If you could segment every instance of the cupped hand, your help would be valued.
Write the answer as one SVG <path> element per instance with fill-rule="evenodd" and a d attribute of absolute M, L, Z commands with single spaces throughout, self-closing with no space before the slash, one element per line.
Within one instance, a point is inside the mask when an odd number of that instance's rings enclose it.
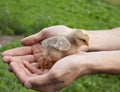
<path fill-rule="evenodd" d="M 52 36 L 59 35 L 66 35 L 75 30 L 75 29 L 70 28 L 62 25 L 56 25 L 58 26 L 53 26 L 46 28 L 45 28 L 39 32 L 35 34 L 22 39 L 21 42 L 21 43 L 26 46 L 16 48 L 14 49 L 9 50 L 5 51 L 2 53 L 3 59 L 3 61 L 8 63 L 10 62 L 10 58 L 12 57 L 19 58 L 23 60 L 29 61 L 31 64 L 32 62 L 34 66 L 35 64 L 33 63 L 37 63 L 35 61 L 39 62 L 40 64 L 41 62 L 40 63 L 41 59 L 41 55 L 42 55 L 41 51 L 41 47 L 39 43 L 43 40 Z M 80 51 L 87 51 L 88 47 L 87 49 L 87 46 L 81 46 L 79 50 Z"/>
<path fill-rule="evenodd" d="M 75 30 L 76 29 L 72 29 L 65 26 L 60 25 L 58 26 L 54 26 L 46 28 L 45 28 L 41 31 L 38 33 L 27 37 L 21 40 L 21 42 L 24 46 L 23 47 L 19 47 L 14 49 L 8 50 L 2 53 L 3 58 L 4 62 L 5 62 L 9 63 L 12 70 L 20 81 L 28 88 L 33 88 L 31 89 L 39 90 L 45 92 L 48 90 L 52 92 L 62 88 L 68 85 L 76 79 L 77 77 L 85 74 L 83 64 L 80 65 L 81 68 L 78 70 L 78 63 L 76 63 L 80 60 L 74 60 L 79 56 L 77 54 L 68 56 L 58 61 L 50 70 L 46 69 L 44 71 L 39 69 L 38 69 L 40 62 L 35 62 L 41 60 L 41 55 L 42 55 L 41 51 L 41 47 L 39 43 L 43 40 L 49 37 L 61 34 L 64 35 L 66 35 Z M 82 46 L 80 49 L 80 53 L 81 51 L 85 51 L 87 50 L 86 46 Z M 78 71 L 76 71 L 77 69 Z"/>
<path fill-rule="evenodd" d="M 30 72 L 35 70 L 34 69 L 34 68 L 29 62 L 20 60 L 21 59 L 16 59 L 14 58 L 10 60 L 15 62 L 11 62 L 10 65 L 13 71 L 17 77 L 22 83 L 26 88 L 28 88 L 40 91 L 41 92 L 56 92 L 56 91 L 61 89 L 69 85 L 76 79 L 80 76 L 84 75 L 89 73 L 88 69 L 89 67 L 87 66 L 86 68 L 86 64 L 84 60 L 86 54 L 84 53 L 80 53 L 82 54 L 76 54 L 65 57 L 56 62 L 53 67 L 49 70 L 42 71 L 44 72 L 41 74 Z M 16 62 L 16 61 L 20 61 L 21 62 Z M 89 64 L 88 62 L 87 65 Z"/>
<path fill-rule="evenodd" d="M 33 35 L 27 37 L 21 40 L 21 43 L 26 46 L 30 45 L 28 46 L 30 46 L 36 43 L 38 43 L 47 38 L 52 37 L 50 36 L 61 35 L 65 35 L 69 34 L 69 33 L 74 31 L 75 30 L 77 29 L 73 29 L 63 25 L 57 25 L 55 26 L 47 27 L 43 29 L 39 32 Z"/>
<path fill-rule="evenodd" d="M 25 45 L 26 46 L 16 48 L 14 49 L 9 50 L 5 51 L 2 53 L 3 59 L 3 61 L 8 63 L 10 62 L 10 58 L 12 57 L 19 58 L 23 60 L 26 60 L 30 62 L 40 61 L 41 59 L 41 53 L 42 55 L 41 51 L 41 47 L 39 43 L 43 40 L 52 36 L 61 34 L 64 35 L 65 35 L 73 31 L 75 29 L 72 29 L 62 25 L 57 25 L 59 26 L 53 26 L 46 28 L 45 28 L 39 32 L 35 34 L 22 39 L 21 42 L 24 46 Z"/>

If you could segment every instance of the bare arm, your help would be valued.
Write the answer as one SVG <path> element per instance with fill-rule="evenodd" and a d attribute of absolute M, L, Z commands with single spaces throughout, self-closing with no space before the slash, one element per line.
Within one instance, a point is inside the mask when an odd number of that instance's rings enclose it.
<path fill-rule="evenodd" d="M 87 59 L 83 61 L 86 61 L 91 68 L 89 69 L 90 73 L 95 74 L 103 73 L 108 74 L 120 74 L 120 51 L 103 51 L 99 52 L 92 52 L 86 53 L 85 57 L 82 58 Z"/>
<path fill-rule="evenodd" d="M 87 31 L 87 32 L 89 36 L 90 42 L 89 51 L 99 51 L 114 50 L 120 50 L 120 28 L 114 28 L 116 29 L 106 30 L 97 30 L 95 31 L 91 30 Z"/>

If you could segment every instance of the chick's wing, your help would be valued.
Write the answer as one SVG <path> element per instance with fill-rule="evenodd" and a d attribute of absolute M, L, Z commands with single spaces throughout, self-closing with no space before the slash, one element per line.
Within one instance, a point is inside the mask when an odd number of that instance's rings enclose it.
<path fill-rule="evenodd" d="M 63 36 L 59 35 L 58 36 L 54 36 L 49 38 L 42 41 L 42 47 L 45 48 L 49 48 L 47 47 L 51 48 L 54 48 L 60 51 L 67 51 L 71 48 L 71 44 L 67 38 Z"/>

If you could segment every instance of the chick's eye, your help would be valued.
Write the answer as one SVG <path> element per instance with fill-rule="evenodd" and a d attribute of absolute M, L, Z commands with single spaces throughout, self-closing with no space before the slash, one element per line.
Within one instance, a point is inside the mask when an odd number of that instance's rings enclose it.
<path fill-rule="evenodd" d="M 76 38 L 81 41 L 86 42 L 86 40 L 84 39 L 82 39 L 78 37 Z"/>
<path fill-rule="evenodd" d="M 86 42 L 86 40 L 82 39 L 83 42 Z"/>

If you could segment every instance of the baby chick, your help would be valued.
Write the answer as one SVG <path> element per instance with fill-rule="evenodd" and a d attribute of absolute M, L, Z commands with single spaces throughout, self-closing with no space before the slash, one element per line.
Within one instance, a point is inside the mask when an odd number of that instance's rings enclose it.
<path fill-rule="evenodd" d="M 40 66 L 41 66 L 41 69 L 47 68 L 51 68 L 55 62 L 64 57 L 68 55 L 75 54 L 73 53 L 77 52 L 78 48 L 80 48 L 80 46 L 85 45 L 87 45 L 88 47 L 89 42 L 89 38 L 87 34 L 86 35 L 85 31 L 81 30 L 76 30 L 74 31 L 69 34 L 65 36 L 61 35 L 54 36 L 46 39 L 42 41 L 41 45 L 42 45 L 43 58 L 42 62 Z"/>

